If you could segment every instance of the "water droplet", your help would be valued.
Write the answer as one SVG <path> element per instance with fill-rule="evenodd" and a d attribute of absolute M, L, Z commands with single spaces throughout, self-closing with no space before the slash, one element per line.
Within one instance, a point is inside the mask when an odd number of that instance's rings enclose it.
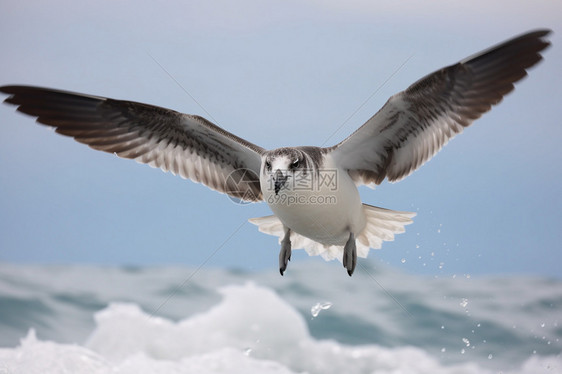
<path fill-rule="evenodd" d="M 313 317 L 317 317 L 319 314 L 321 310 L 325 310 L 329 309 L 332 305 L 332 303 L 330 302 L 326 302 L 320 303 L 321 302 L 315 304 L 315 305 L 311 307 L 311 313 Z"/>
<path fill-rule="evenodd" d="M 243 353 L 245 356 L 249 356 L 251 354 L 252 350 L 252 348 L 248 347 L 244 349 Z"/>
<path fill-rule="evenodd" d="M 464 354 L 465 354 L 465 349 L 464 348 L 460 350 L 462 351 L 459 353 Z"/>
<path fill-rule="evenodd" d="M 540 327 L 541 325 L 541 328 L 543 328 L 545 327 L 545 323 L 543 323 L 545 322 L 541 323 Z"/>
<path fill-rule="evenodd" d="M 459 304 L 461 307 L 466 308 L 468 304 L 468 299 L 464 298 L 462 298 L 461 302 Z"/>
<path fill-rule="evenodd" d="M 462 338 L 462 340 L 465 344 L 468 348 L 470 346 L 470 342 L 469 339 L 465 338 Z"/>
<path fill-rule="evenodd" d="M 490 361 L 493 357 L 493 355 L 491 354 L 490 355 L 489 353 L 488 358 Z"/>
<path fill-rule="evenodd" d="M 405 263 L 406 261 L 405 257 L 404 259 L 403 257 L 401 260 L 401 263 Z"/>
<path fill-rule="evenodd" d="M 440 262 L 439 267 L 439 269 L 443 269 L 444 265 L 444 262 Z"/>
<path fill-rule="evenodd" d="M 446 348 L 442 347 L 444 348 L 441 348 L 441 352 L 444 353 L 446 352 Z"/>
<path fill-rule="evenodd" d="M 445 327 L 443 324 L 441 327 L 442 330 L 446 328 Z"/>

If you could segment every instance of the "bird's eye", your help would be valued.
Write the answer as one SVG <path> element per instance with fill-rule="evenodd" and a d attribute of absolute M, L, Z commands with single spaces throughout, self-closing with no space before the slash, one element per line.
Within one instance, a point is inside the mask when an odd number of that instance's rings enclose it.
<path fill-rule="evenodd" d="M 265 164 L 266 168 L 268 171 L 271 170 L 271 163 L 268 161 L 266 161 Z"/>
<path fill-rule="evenodd" d="M 300 164 L 299 159 L 297 159 L 293 161 L 291 165 L 293 168 L 297 168 L 299 165 Z"/>

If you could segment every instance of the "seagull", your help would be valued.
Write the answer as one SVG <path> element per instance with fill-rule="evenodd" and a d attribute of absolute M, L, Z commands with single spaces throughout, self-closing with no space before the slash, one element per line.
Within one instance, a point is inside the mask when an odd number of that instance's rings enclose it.
<path fill-rule="evenodd" d="M 267 150 L 229 132 L 202 117 L 146 104 L 33 86 L 12 85 L 0 87 L 0 91 L 9 95 L 4 102 L 17 106 L 18 111 L 37 118 L 37 122 L 54 128 L 57 133 L 68 136 L 97 150 L 108 152 L 173 173 L 245 202 L 267 202 L 274 215 L 250 219 L 261 232 L 279 237 L 279 271 L 284 274 L 293 249 L 305 249 L 309 255 L 321 255 L 325 260 L 339 259 L 351 277 L 359 257 L 367 257 L 370 248 L 379 249 L 384 241 L 390 241 L 410 223 L 415 213 L 390 210 L 362 203 L 358 191 L 360 185 L 375 186 L 386 180 L 396 182 L 406 177 L 435 155 L 445 144 L 514 89 L 514 83 L 526 76 L 526 70 L 542 60 L 541 52 L 551 44 L 545 39 L 551 30 L 542 29 L 526 33 L 425 76 L 403 91 L 393 95 L 379 111 L 347 138 L 332 147 L 300 146 Z"/>

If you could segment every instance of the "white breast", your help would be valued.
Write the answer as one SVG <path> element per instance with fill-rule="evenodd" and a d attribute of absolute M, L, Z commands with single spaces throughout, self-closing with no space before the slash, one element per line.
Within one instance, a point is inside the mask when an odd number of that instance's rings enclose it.
<path fill-rule="evenodd" d="M 335 167 L 330 156 L 327 156 L 322 169 L 315 173 L 309 173 L 303 176 L 296 173 L 290 177 L 285 188 L 276 195 L 272 188 L 267 188 L 272 184 L 267 175 L 262 175 L 260 181 L 264 198 L 273 212 L 282 222 L 285 226 L 298 233 L 320 243 L 327 245 L 344 245 L 349 237 L 350 230 L 357 236 L 365 226 L 366 221 L 357 187 L 346 171 Z"/>

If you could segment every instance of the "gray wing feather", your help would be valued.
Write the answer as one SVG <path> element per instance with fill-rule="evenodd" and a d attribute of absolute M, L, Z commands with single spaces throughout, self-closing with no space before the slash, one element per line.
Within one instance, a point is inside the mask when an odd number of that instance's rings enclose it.
<path fill-rule="evenodd" d="M 262 199 L 259 181 L 259 174 L 263 149 L 226 131 L 201 117 L 181 113 L 163 108 L 130 101 L 124 101 L 45 88 L 25 86 L 0 86 L 0 91 L 10 95 L 4 102 L 18 106 L 18 111 L 36 117 L 38 122 L 55 128 L 58 133 L 68 136 L 95 149 L 111 153 L 159 168 L 204 184 L 213 189 L 243 200 L 258 201 Z"/>
<path fill-rule="evenodd" d="M 391 97 L 380 111 L 349 137 L 334 147 L 327 149 L 339 165 L 348 171 L 357 184 L 379 184 L 386 178 L 393 183 L 407 176 L 433 156 L 452 138 L 493 106 L 499 103 L 506 94 L 513 90 L 513 84 L 527 75 L 526 70 L 543 59 L 539 53 L 551 44 L 543 39 L 551 32 L 547 30 L 538 30 L 517 37 L 450 66 L 439 70 L 421 79 L 405 90 Z"/>

